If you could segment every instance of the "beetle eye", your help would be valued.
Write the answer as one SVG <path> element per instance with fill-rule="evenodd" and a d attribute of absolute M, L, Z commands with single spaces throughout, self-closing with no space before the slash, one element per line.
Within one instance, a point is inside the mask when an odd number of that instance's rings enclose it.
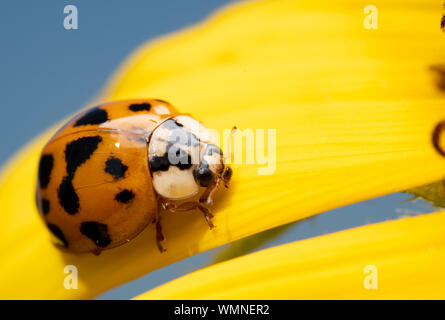
<path fill-rule="evenodd" d="M 200 163 L 199 167 L 194 169 L 193 174 L 195 179 L 199 184 L 200 186 L 204 187 L 208 187 L 214 183 L 215 178 L 214 174 L 210 169 L 208 163 L 204 160 Z"/>

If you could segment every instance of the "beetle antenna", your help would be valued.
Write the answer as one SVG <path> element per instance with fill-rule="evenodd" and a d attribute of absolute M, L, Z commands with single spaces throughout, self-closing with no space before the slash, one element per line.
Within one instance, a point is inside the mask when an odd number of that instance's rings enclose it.
<path fill-rule="evenodd" d="M 223 163 L 225 164 L 227 163 L 227 159 L 230 159 L 231 157 L 230 147 L 231 145 L 231 139 L 234 134 L 238 129 L 236 126 L 233 126 L 229 135 L 226 142 L 225 147 L 228 150 L 224 150 L 224 154 Z"/>

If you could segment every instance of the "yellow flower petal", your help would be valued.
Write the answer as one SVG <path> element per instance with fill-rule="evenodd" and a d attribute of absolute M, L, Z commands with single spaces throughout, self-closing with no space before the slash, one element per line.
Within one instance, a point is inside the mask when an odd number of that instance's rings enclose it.
<path fill-rule="evenodd" d="M 296 242 L 264 250 L 202 269 L 172 281 L 137 297 L 137 299 L 445 299 L 443 270 L 445 266 L 445 239 L 443 229 L 445 222 L 445 212 L 375 224 Z"/>
<path fill-rule="evenodd" d="M 432 66 L 445 64 L 445 47 L 444 34 L 440 27 L 442 4 L 434 0 L 421 1 L 381 0 L 373 2 L 378 11 L 378 30 L 368 30 L 363 27 L 365 16 L 363 2 L 344 0 L 339 2 L 279 0 L 238 3 L 207 21 L 205 27 L 199 26 L 179 32 L 143 46 L 123 65 L 105 92 L 105 97 L 119 99 L 133 97 L 159 96 L 172 101 L 189 112 L 199 111 L 204 117 L 216 110 L 256 109 L 258 105 L 273 105 L 292 102 L 338 100 L 404 99 L 434 97 L 443 97 L 434 85 Z M 202 111 L 203 104 L 209 107 Z"/>
<path fill-rule="evenodd" d="M 34 188 L 38 154 L 49 134 L 39 138 L 15 157 L 2 174 L 0 186 L 0 231 L 3 237 L 0 270 L 0 298 L 91 298 L 108 289 L 178 260 L 243 237 L 333 208 L 369 198 L 439 180 L 445 171 L 445 159 L 436 152 L 431 141 L 434 126 L 445 118 L 444 99 L 435 85 L 435 78 L 429 67 L 444 61 L 445 45 L 442 32 L 437 27 L 439 5 L 430 0 L 417 7 L 403 1 L 377 3 L 382 19 L 378 30 L 366 30 L 362 27 L 363 7 L 346 2 L 334 6 L 308 1 L 259 1 L 236 5 L 201 25 L 143 47 L 134 54 L 113 79 L 100 100 L 142 97 L 158 97 L 173 102 L 181 111 L 190 113 L 213 129 L 229 128 L 235 124 L 242 129 L 277 129 L 276 172 L 272 175 L 257 175 L 258 165 L 235 165 L 232 187 L 225 197 L 220 197 L 214 209 L 216 229 L 209 231 L 201 215 L 163 213 L 166 254 L 160 254 L 156 248 L 152 226 L 129 244 L 106 252 L 99 256 L 64 254 L 51 245 L 48 233 L 34 208 Z M 79 271 L 79 290 L 66 290 L 63 285 L 65 265 L 76 265 Z"/>

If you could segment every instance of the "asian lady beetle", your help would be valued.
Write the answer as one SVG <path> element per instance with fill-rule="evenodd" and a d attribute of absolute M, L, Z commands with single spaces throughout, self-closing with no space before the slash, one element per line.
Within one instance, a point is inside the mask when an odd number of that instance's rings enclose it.
<path fill-rule="evenodd" d="M 198 209 L 203 213 L 208 225 L 212 228 L 212 215 L 206 205 L 212 205 L 212 194 L 222 182 L 227 187 L 232 174 L 231 168 L 224 163 L 224 156 L 210 132 L 198 121 L 187 115 L 179 114 L 171 104 L 161 100 L 152 99 L 114 102 L 92 108 L 75 117 L 58 131 L 45 146 L 40 157 L 36 192 L 37 206 L 48 228 L 70 252 L 92 252 L 98 254 L 101 250 L 108 249 L 124 244 L 136 236 L 152 221 L 156 226 L 156 239 L 159 250 L 163 251 L 161 244 L 163 238 L 159 213 L 161 207 L 171 211 L 186 211 Z"/>

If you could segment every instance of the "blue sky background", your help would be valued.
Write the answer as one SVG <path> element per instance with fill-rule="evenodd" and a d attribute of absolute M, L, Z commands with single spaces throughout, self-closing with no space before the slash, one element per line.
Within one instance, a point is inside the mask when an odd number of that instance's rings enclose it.
<path fill-rule="evenodd" d="M 74 1 L 52 0 L 37 1 L 27 0 L 1 0 L 0 5 L 0 72 L 1 107 L 0 126 L 0 162 L 4 162 L 17 149 L 43 130 L 77 110 L 98 92 L 115 69 L 135 48 L 148 40 L 190 25 L 201 20 L 214 10 L 231 1 L 217 0 L 178 0 L 160 1 L 138 0 L 121 1 L 111 0 L 78 0 Z M 65 30 L 63 26 L 64 7 L 69 4 L 75 5 L 78 9 L 79 30 Z"/>
<path fill-rule="evenodd" d="M 218 0 L 190 0 L 148 1 L 84 0 L 76 1 L 46 0 L 42 1 L 2 0 L 0 4 L 0 72 L 1 113 L 0 118 L 0 163 L 4 163 L 13 153 L 35 136 L 51 125 L 77 110 L 96 94 L 116 67 L 138 46 L 148 40 L 198 22 L 217 8 L 232 1 Z M 430 207 L 422 202 L 401 203 L 410 197 L 402 194 L 396 194 L 334 210 L 298 224 L 261 248 L 315 236 L 365 224 L 394 218 L 404 214 L 417 214 L 431 211 Z M 224 246 L 179 262 L 154 272 L 102 295 L 100 299 L 127 299 L 165 282 L 209 264 L 218 252 L 228 246 Z M 79 15 L 79 29 L 67 31 L 63 27 L 63 8 L 69 4 L 76 5 Z"/>

